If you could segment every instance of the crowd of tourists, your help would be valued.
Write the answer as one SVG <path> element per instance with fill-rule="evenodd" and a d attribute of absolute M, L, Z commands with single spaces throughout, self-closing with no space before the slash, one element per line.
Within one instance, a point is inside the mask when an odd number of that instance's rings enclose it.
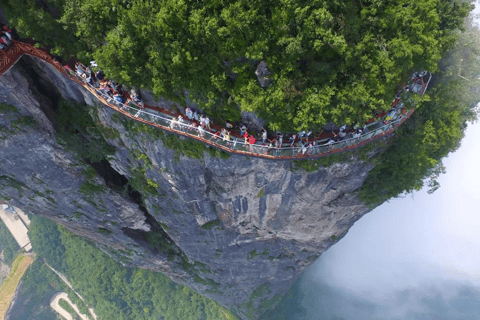
<path fill-rule="evenodd" d="M 331 146 L 346 139 L 359 139 L 368 129 L 369 125 L 349 127 L 345 124 L 330 130 L 323 130 L 315 135 L 311 129 L 285 135 L 279 132 L 269 135 L 264 127 L 259 130 L 249 129 L 246 124 L 240 123 L 237 128 L 227 121 L 224 126 L 215 125 L 209 117 L 193 107 L 187 107 L 183 113 L 175 116 L 166 118 L 169 122 L 170 129 L 178 130 L 196 135 L 200 138 L 208 137 L 215 141 L 223 141 L 227 147 L 234 147 L 239 143 L 245 145 L 250 151 L 267 153 L 271 150 L 277 150 L 281 148 L 292 148 L 297 155 L 308 155 L 312 153 L 315 146 Z M 75 75 L 89 85 L 95 88 L 105 97 L 109 98 L 122 110 L 132 102 L 140 111 L 146 107 L 135 88 L 130 90 L 112 80 L 106 79 L 104 73 L 98 67 L 95 61 L 91 61 L 90 67 L 79 63 L 75 63 L 75 71 L 67 65 L 65 67 L 71 74 Z M 406 85 L 397 92 L 390 111 L 382 114 L 378 117 L 372 118 L 369 124 L 380 124 L 387 125 L 401 115 L 407 113 L 401 101 L 402 94 L 412 91 L 414 85 L 425 85 L 424 78 L 427 72 L 423 71 L 412 75 L 412 85 Z"/>
<path fill-rule="evenodd" d="M 272 135 L 268 135 L 267 130 L 263 128 L 255 130 L 249 130 L 246 124 L 240 123 L 237 130 L 233 130 L 233 125 L 227 122 L 224 127 L 213 127 L 212 122 L 208 116 L 204 116 L 201 112 L 188 107 L 185 109 L 185 113 L 171 120 L 170 124 L 170 128 L 185 131 L 196 132 L 200 138 L 204 138 L 206 132 L 210 132 L 213 140 L 220 139 L 224 141 L 227 146 L 235 145 L 240 141 L 251 150 L 255 146 L 261 146 L 267 152 L 273 149 L 288 148 L 297 149 L 297 154 L 308 155 L 312 153 L 315 146 L 329 146 L 347 139 L 358 139 L 376 124 L 381 125 L 387 125 L 402 116 L 406 116 L 406 111 L 404 105 L 401 101 L 402 94 L 412 91 L 419 93 L 425 85 L 424 77 L 428 74 L 425 70 L 421 72 L 413 74 L 411 84 L 404 86 L 395 96 L 391 109 L 387 112 L 382 113 L 378 116 L 373 118 L 364 126 L 357 125 L 349 127 L 345 124 L 330 130 L 323 130 L 317 134 L 313 134 L 313 130 L 304 130 L 299 132 L 288 134 L 284 139 L 284 134 L 279 132 Z"/>
<path fill-rule="evenodd" d="M 9 26 L 3 25 L 0 28 L 0 50 L 4 50 L 5 49 L 13 44 L 12 39 L 12 30 L 7 27 Z"/>
<path fill-rule="evenodd" d="M 368 124 L 362 127 L 358 125 L 350 127 L 345 124 L 329 130 L 323 130 L 315 135 L 311 129 L 285 135 L 279 132 L 269 135 L 265 128 L 248 128 L 246 124 L 240 123 L 236 125 L 226 122 L 224 126 L 215 125 L 210 118 L 201 111 L 191 107 L 186 107 L 184 113 L 172 117 L 166 114 L 164 118 L 172 129 L 194 134 L 203 139 L 206 135 L 213 141 L 223 141 L 225 146 L 234 147 L 239 143 L 244 145 L 252 151 L 257 152 L 264 149 L 267 154 L 271 149 L 276 150 L 284 148 L 292 148 L 296 154 L 308 155 L 312 153 L 315 146 L 330 146 L 346 139 L 359 139 L 367 130 Z M 72 70 L 68 64 L 64 66 L 65 70 L 96 89 L 109 103 L 113 103 L 122 110 L 131 103 L 139 110 L 145 110 L 145 105 L 138 92 L 134 89 L 129 90 L 124 86 L 106 78 L 104 74 L 95 61 L 91 61 L 89 67 L 77 62 Z M 391 110 L 371 119 L 370 123 L 387 125 L 401 114 L 405 114 L 405 110 L 401 102 L 402 94 L 418 90 L 412 90 L 415 85 L 424 87 L 425 83 L 424 78 L 427 74 L 426 70 L 413 75 L 411 84 L 405 86 L 396 93 Z M 5 25 L 0 25 L 0 49 L 2 50 L 12 45 L 12 30 Z"/>
<path fill-rule="evenodd" d="M 201 111 L 188 106 L 182 114 L 178 114 L 173 118 L 165 113 L 163 118 L 168 124 L 171 129 L 178 130 L 196 135 L 201 138 L 207 137 L 215 141 L 223 141 L 225 146 L 234 147 L 239 143 L 245 145 L 250 151 L 259 152 L 267 152 L 290 147 L 297 154 L 307 155 L 312 153 L 315 146 L 329 146 L 347 139 L 358 139 L 368 131 L 369 124 L 378 124 L 387 125 L 392 121 L 398 118 L 401 114 L 405 114 L 405 109 L 401 101 L 402 95 L 411 91 L 419 92 L 419 88 L 425 85 L 424 77 L 428 74 L 424 71 L 413 74 L 411 85 L 406 85 L 396 93 L 391 110 L 373 118 L 364 127 L 357 125 L 350 127 L 345 124 L 329 130 L 323 130 L 315 135 L 311 129 L 285 135 L 279 132 L 269 135 L 265 128 L 248 128 L 246 124 L 240 123 L 236 126 L 227 122 L 222 126 L 215 125 L 210 118 Z M 77 77 L 90 86 L 94 87 L 106 100 L 123 110 L 132 102 L 138 111 L 145 109 L 145 105 L 138 92 L 134 89 L 129 90 L 124 86 L 106 78 L 104 74 L 95 61 L 91 61 L 89 67 L 77 62 L 73 69 L 68 65 L 63 66 L 69 73 Z M 13 44 L 12 37 L 12 31 L 7 25 L 0 25 L 0 50 L 4 50 Z"/>
<path fill-rule="evenodd" d="M 97 89 L 101 95 L 111 98 L 122 110 L 127 103 L 132 102 L 142 110 L 145 108 L 143 100 L 140 97 L 139 93 L 133 88 L 129 92 L 124 86 L 115 82 L 115 81 L 106 79 L 104 74 L 95 61 L 91 61 L 90 66 L 86 66 L 78 62 L 75 65 L 75 70 L 72 70 L 69 65 L 65 65 L 64 67 L 70 74 L 75 75 L 89 85 Z"/>

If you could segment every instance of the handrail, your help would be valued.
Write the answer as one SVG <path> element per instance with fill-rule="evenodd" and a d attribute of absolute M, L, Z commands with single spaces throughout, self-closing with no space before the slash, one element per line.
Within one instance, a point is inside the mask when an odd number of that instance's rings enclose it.
<path fill-rule="evenodd" d="M 258 144 L 251 145 L 235 137 L 228 141 L 208 131 L 192 127 L 191 123 L 180 122 L 172 116 L 157 111 L 145 104 L 145 109 L 127 104 L 117 102 L 109 96 L 103 94 L 95 87 L 85 82 L 80 78 L 67 72 L 60 62 L 42 50 L 25 43 L 13 40 L 13 45 L 0 51 L 0 76 L 7 71 L 25 54 L 38 58 L 52 65 L 63 74 L 86 89 L 103 104 L 120 113 L 134 120 L 183 136 L 197 140 L 226 152 L 269 159 L 313 159 L 357 148 L 380 138 L 391 134 L 414 113 L 414 109 L 394 120 L 380 125 L 380 121 L 372 124 L 373 129 L 367 130 L 358 137 L 351 137 L 335 142 L 321 145 L 297 147 L 274 147 Z M 432 77 L 431 73 L 427 83 L 422 83 L 421 88 L 417 88 L 418 94 L 424 94 Z"/>

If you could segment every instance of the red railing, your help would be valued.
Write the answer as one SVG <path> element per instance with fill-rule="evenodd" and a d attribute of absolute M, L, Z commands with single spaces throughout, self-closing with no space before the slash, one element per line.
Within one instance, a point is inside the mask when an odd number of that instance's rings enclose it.
<path fill-rule="evenodd" d="M 307 146 L 297 147 L 272 147 L 260 144 L 251 145 L 238 138 L 233 137 L 227 140 L 211 132 L 193 127 L 191 123 L 180 122 L 170 114 L 158 112 L 158 108 L 145 105 L 145 110 L 132 103 L 125 104 L 116 102 L 109 96 L 104 94 L 95 87 L 88 84 L 71 73 L 66 71 L 64 67 L 48 53 L 29 44 L 18 41 L 13 41 L 13 45 L 0 51 L 0 76 L 7 71 L 25 54 L 38 58 L 51 64 L 65 76 L 85 88 L 103 104 L 124 115 L 134 120 L 183 136 L 197 140 L 214 147 L 230 153 L 269 159 L 313 159 L 357 148 L 375 140 L 389 135 L 413 114 L 414 109 L 403 115 L 399 115 L 386 123 L 379 121 L 368 124 L 362 134 L 354 137 L 351 133 L 342 140 L 337 142 L 331 140 L 326 143 Z M 431 76 L 428 81 L 413 85 L 416 93 L 423 94 L 428 86 Z M 397 106 L 398 111 L 402 108 Z M 400 101 L 396 100 L 395 105 Z"/>

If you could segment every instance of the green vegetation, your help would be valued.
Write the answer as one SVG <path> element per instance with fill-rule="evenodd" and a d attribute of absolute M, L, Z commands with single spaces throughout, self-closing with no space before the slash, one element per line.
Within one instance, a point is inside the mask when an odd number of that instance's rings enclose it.
<path fill-rule="evenodd" d="M 139 191 L 144 197 L 149 195 L 152 196 L 158 196 L 159 194 L 158 189 L 159 187 L 157 183 L 147 177 L 145 167 L 140 167 L 138 168 L 132 168 L 132 176 L 129 180 L 129 185 L 135 190 Z"/>
<path fill-rule="evenodd" d="M 107 235 L 112 233 L 112 231 L 108 229 L 100 227 L 99 229 L 98 227 L 98 231 L 99 233 Z"/>
<path fill-rule="evenodd" d="M 90 109 L 93 113 L 93 107 L 77 104 L 71 101 L 61 100 L 55 113 L 56 117 L 56 126 L 57 132 L 56 137 L 58 142 L 67 149 L 73 152 L 81 159 L 96 162 L 107 159 L 111 155 L 115 153 L 115 148 L 108 144 L 105 140 L 103 136 L 105 129 L 102 125 L 94 121 L 89 111 Z"/>
<path fill-rule="evenodd" d="M 74 211 L 74 217 L 78 219 L 80 219 L 83 215 L 84 214 L 78 211 Z"/>
<path fill-rule="evenodd" d="M 93 183 L 89 181 L 84 181 L 81 185 L 79 189 L 79 192 L 86 195 L 91 195 L 91 196 L 95 195 L 99 193 L 102 193 L 106 191 L 106 187 L 102 185 L 98 185 Z"/>
<path fill-rule="evenodd" d="M 33 261 L 32 257 L 24 255 L 19 255 L 15 260 L 12 265 L 10 273 L 7 279 L 1 284 L 0 291 L 0 319 L 4 319 L 5 314 L 7 310 L 11 300 L 20 281 L 28 267 Z"/>
<path fill-rule="evenodd" d="M 11 125 L 15 127 L 30 126 L 38 126 L 38 125 L 35 119 L 31 116 L 22 116 L 18 118 L 18 119 L 11 122 Z"/>
<path fill-rule="evenodd" d="M 257 193 L 257 198 L 259 198 L 263 197 L 265 192 L 265 188 L 262 188 L 258 194 Z"/>
<path fill-rule="evenodd" d="M 273 298 L 269 299 L 260 299 L 272 293 L 269 283 L 264 283 L 254 290 L 251 295 L 249 301 L 242 304 L 239 308 L 241 310 L 246 314 L 248 318 L 254 318 L 255 315 L 260 315 L 266 311 L 271 309 L 281 300 L 282 296 L 281 294 L 276 294 Z"/>
<path fill-rule="evenodd" d="M 38 124 L 35 119 L 31 116 L 24 116 L 19 113 L 16 107 L 4 103 L 0 103 L 0 115 L 10 122 L 5 125 L 0 126 L 0 139 L 4 140 L 9 136 L 17 133 L 30 127 L 38 127 Z"/>
<path fill-rule="evenodd" d="M 55 273 L 44 264 L 41 259 L 37 259 L 27 270 L 22 279 L 22 283 L 17 302 L 14 306 L 10 314 L 10 320 L 49 320 L 57 318 L 56 314 L 51 308 L 49 304 L 50 298 L 57 292 L 64 292 L 68 293 L 70 298 L 79 308 L 81 312 L 85 313 L 86 309 L 84 304 Z"/>
<path fill-rule="evenodd" d="M 201 226 L 201 229 L 208 230 L 212 229 L 214 227 L 220 226 L 221 224 L 221 223 L 220 219 L 216 219 L 211 221 L 210 221 Z"/>
<path fill-rule="evenodd" d="M 248 253 L 247 258 L 247 259 L 251 259 L 255 258 L 258 254 L 256 250 L 255 249 L 253 250 L 252 251 Z"/>
<path fill-rule="evenodd" d="M 220 283 L 214 281 L 214 280 L 206 278 L 203 278 L 196 275 L 194 275 L 194 278 L 195 282 L 203 284 L 203 285 L 211 287 L 216 289 L 216 288 L 220 287 Z"/>
<path fill-rule="evenodd" d="M 219 157 L 223 159 L 227 159 L 231 156 L 229 154 L 223 151 L 219 150 L 215 148 L 207 147 L 204 143 L 191 139 L 182 139 L 178 136 L 173 134 L 163 134 L 161 138 L 165 146 L 168 148 L 175 150 L 175 157 L 178 159 L 180 155 L 186 156 L 195 159 L 203 159 L 204 153 L 208 151 L 212 157 Z"/>
<path fill-rule="evenodd" d="M 229 158 L 230 154 L 224 151 L 211 147 L 207 146 L 203 143 L 195 140 L 186 138 L 173 134 L 168 134 L 157 128 L 126 118 L 115 117 L 118 122 L 122 123 L 126 130 L 131 134 L 139 134 L 144 133 L 154 139 L 161 139 L 163 143 L 166 147 L 175 151 L 174 158 L 178 161 L 180 156 L 184 156 L 196 159 L 203 159 L 205 152 L 208 152 L 211 157 L 220 158 L 225 160 Z M 138 160 L 147 160 L 142 155 L 134 154 L 134 158 Z M 138 153 L 138 151 L 134 149 L 133 153 Z"/>
<path fill-rule="evenodd" d="M 49 220 L 36 215 L 31 215 L 31 226 L 28 232 L 28 235 L 32 245 L 33 251 L 43 258 L 51 265 L 60 270 L 66 269 L 65 261 L 62 259 L 65 254 L 65 249 L 60 240 L 60 233 L 56 225 Z"/>
<path fill-rule="evenodd" d="M 0 112 L 1 114 L 10 113 L 15 113 L 17 112 L 17 108 L 13 106 L 4 103 L 0 103 Z"/>
<path fill-rule="evenodd" d="M 77 317 L 77 313 L 75 311 L 72 306 L 63 299 L 60 299 L 58 303 L 64 310 L 71 314 L 74 319 Z"/>
<path fill-rule="evenodd" d="M 189 157 L 195 159 L 203 159 L 203 153 L 208 150 L 204 143 L 195 140 L 189 139 L 179 139 L 178 135 L 169 134 L 165 134 L 162 138 L 163 144 L 168 148 L 175 150 L 175 157 L 177 158 L 181 155 Z"/>
<path fill-rule="evenodd" d="M 153 230 L 146 233 L 145 237 L 147 242 L 153 249 L 163 253 L 167 254 L 169 260 L 172 260 L 176 254 L 175 252 L 173 243 L 169 240 L 167 235 L 164 231 L 158 230 Z"/>
<path fill-rule="evenodd" d="M 53 53 L 66 55 L 73 54 L 85 62 L 92 58 L 99 62 L 107 76 L 123 83 L 151 89 L 156 95 L 183 102 L 188 98 L 182 93 L 187 89 L 189 99 L 200 105 L 215 118 L 234 121 L 238 119 L 239 110 L 253 111 L 268 121 L 270 129 L 279 130 L 318 128 L 328 122 L 353 124 L 366 121 L 374 112 L 389 109 L 395 89 L 414 70 L 437 70 L 437 61 L 455 42 L 455 29 L 459 27 L 471 7 L 467 2 L 446 0 L 402 1 L 391 2 L 370 0 L 364 1 L 297 0 L 281 1 L 266 0 L 253 3 L 245 0 L 209 1 L 204 2 L 167 0 L 140 1 L 56 0 L 39 1 L 8 0 L 2 6 L 6 17 L 23 36 L 34 37 L 39 41 L 52 47 Z M 270 74 L 267 78 L 268 87 L 261 87 L 255 74 L 259 61 L 266 61 Z"/>
<path fill-rule="evenodd" d="M 475 107 L 480 100 L 479 82 L 480 66 L 477 58 L 480 54 L 479 30 L 471 24 L 467 24 L 468 31 L 460 35 L 457 46 L 440 62 L 438 72 L 432 81 L 431 99 L 423 104 L 413 115 L 411 119 L 403 124 L 399 129 L 389 148 L 378 157 L 373 159 L 376 165 L 369 175 L 365 183 L 360 190 L 360 198 L 368 204 L 374 205 L 394 197 L 422 188 L 425 183 L 429 186 L 431 193 L 440 187 L 436 179 L 444 170 L 441 159 L 458 148 L 468 122 L 476 119 L 476 112 Z"/>
<path fill-rule="evenodd" d="M 126 268 L 121 266 L 90 243 L 68 232 L 62 227 L 57 227 L 52 221 L 36 216 L 32 216 L 31 233 L 37 235 L 31 239 L 36 252 L 55 268 L 65 274 L 68 279 L 79 292 L 94 309 L 100 319 L 117 319 L 121 320 L 138 319 L 185 319 L 199 320 L 236 319 L 233 315 L 214 302 L 197 294 L 188 288 L 174 283 L 162 274 L 137 268 Z M 211 280 L 199 277 L 198 281 L 217 288 L 218 284 Z M 43 291 L 48 291 L 50 287 L 48 282 L 40 284 L 45 287 Z M 197 263 L 192 265 L 201 268 L 203 267 Z"/>
<path fill-rule="evenodd" d="M 13 236 L 8 229 L 2 220 L 0 218 L 0 252 L 4 251 L 3 252 L 3 260 L 7 265 L 11 266 L 15 258 L 16 254 L 20 248 L 17 243 Z"/>

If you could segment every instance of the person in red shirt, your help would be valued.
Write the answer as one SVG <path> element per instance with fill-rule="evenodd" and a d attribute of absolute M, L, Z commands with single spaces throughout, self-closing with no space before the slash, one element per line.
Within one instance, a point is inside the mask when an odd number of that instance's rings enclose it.
<path fill-rule="evenodd" d="M 250 151 L 252 151 L 253 147 L 252 149 L 252 145 L 254 145 L 256 141 L 253 135 L 250 135 L 249 139 L 248 137 L 249 147 Z"/>
<path fill-rule="evenodd" d="M 243 135 L 245 143 L 245 145 L 248 145 L 249 143 L 248 133 L 246 131 Z"/>

